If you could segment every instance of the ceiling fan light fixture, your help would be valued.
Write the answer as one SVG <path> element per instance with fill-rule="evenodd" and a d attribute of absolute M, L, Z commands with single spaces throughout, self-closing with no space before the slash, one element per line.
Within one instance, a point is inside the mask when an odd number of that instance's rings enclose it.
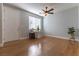
<path fill-rule="evenodd" d="M 49 15 L 47 14 L 49 13 L 45 13 L 45 16 Z"/>
<path fill-rule="evenodd" d="M 47 5 L 44 10 L 43 8 L 42 11 L 43 11 L 45 16 L 47 16 L 49 14 L 53 14 L 52 10 L 53 12 L 54 9 L 53 8 L 49 9 L 48 9 Z"/>

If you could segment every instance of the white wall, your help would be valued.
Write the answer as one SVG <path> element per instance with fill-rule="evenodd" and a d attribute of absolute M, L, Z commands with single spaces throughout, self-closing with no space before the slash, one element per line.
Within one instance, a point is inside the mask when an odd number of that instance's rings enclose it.
<path fill-rule="evenodd" d="M 41 19 L 43 18 L 39 16 L 29 12 L 23 10 L 17 7 L 9 5 L 4 4 L 4 22 L 3 20 L 4 26 L 3 24 L 4 31 L 3 29 L 4 33 L 4 42 L 6 42 L 16 40 L 22 39 L 28 37 L 29 29 L 29 16 L 33 16 L 38 18 L 42 18 Z"/>
<path fill-rule="evenodd" d="M 77 28 L 78 34 L 78 40 L 79 38 L 79 6 L 78 9 L 78 30 Z"/>
<path fill-rule="evenodd" d="M 20 38 L 24 38 L 28 37 L 29 31 L 29 19 L 27 13 L 23 11 L 21 11 L 20 17 L 21 15 L 19 22 L 20 22 L 19 25 L 18 29 L 19 37 Z"/>
<path fill-rule="evenodd" d="M 67 32 L 69 27 L 75 27 L 75 29 L 78 29 L 78 7 L 72 7 L 74 8 L 70 8 L 66 10 L 56 13 L 52 15 L 46 16 L 44 19 L 44 27 L 45 35 L 48 35 L 62 37 L 68 37 L 68 36 Z M 78 33 L 77 32 L 76 37 L 78 37 Z"/>
<path fill-rule="evenodd" d="M 0 3 L 0 44 L 2 44 L 2 3 Z"/>
<path fill-rule="evenodd" d="M 3 10 L 4 14 L 4 42 L 10 41 L 18 39 L 18 29 L 20 16 L 20 11 L 14 8 L 11 8 L 7 6 L 4 6 L 4 12 Z"/>

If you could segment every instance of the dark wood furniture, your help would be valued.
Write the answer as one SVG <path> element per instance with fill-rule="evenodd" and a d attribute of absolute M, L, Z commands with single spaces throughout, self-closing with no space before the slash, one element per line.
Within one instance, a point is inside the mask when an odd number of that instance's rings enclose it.
<path fill-rule="evenodd" d="M 35 36 L 35 32 L 31 32 L 33 33 L 29 33 L 29 39 L 35 39 L 36 37 Z"/>

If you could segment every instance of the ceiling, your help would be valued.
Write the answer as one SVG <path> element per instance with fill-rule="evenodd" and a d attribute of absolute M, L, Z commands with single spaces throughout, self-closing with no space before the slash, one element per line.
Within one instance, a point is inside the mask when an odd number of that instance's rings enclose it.
<path fill-rule="evenodd" d="M 41 16 L 43 15 L 39 13 L 43 11 L 41 10 L 44 9 L 47 5 L 48 7 L 48 9 L 53 8 L 54 8 L 54 12 L 53 10 L 54 13 L 67 9 L 75 6 L 79 6 L 79 4 L 77 3 L 10 3 L 11 5 L 16 6 L 23 9 L 31 12 L 39 15 Z"/>

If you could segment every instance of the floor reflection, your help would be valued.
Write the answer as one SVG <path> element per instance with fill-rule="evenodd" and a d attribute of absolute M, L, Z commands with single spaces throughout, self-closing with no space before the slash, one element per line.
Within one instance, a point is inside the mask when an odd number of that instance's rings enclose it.
<path fill-rule="evenodd" d="M 47 38 L 43 38 L 35 40 L 22 40 L 16 41 L 5 43 L 4 47 L 0 47 L 0 56 L 79 56 L 79 42 L 74 41 L 76 42 L 69 40 L 71 41 L 62 39 L 53 38 L 47 37 L 49 38 L 45 37 Z"/>
<path fill-rule="evenodd" d="M 28 52 L 28 56 L 37 56 L 41 55 L 41 44 L 39 43 L 40 44 L 33 45 L 29 47 Z"/>

